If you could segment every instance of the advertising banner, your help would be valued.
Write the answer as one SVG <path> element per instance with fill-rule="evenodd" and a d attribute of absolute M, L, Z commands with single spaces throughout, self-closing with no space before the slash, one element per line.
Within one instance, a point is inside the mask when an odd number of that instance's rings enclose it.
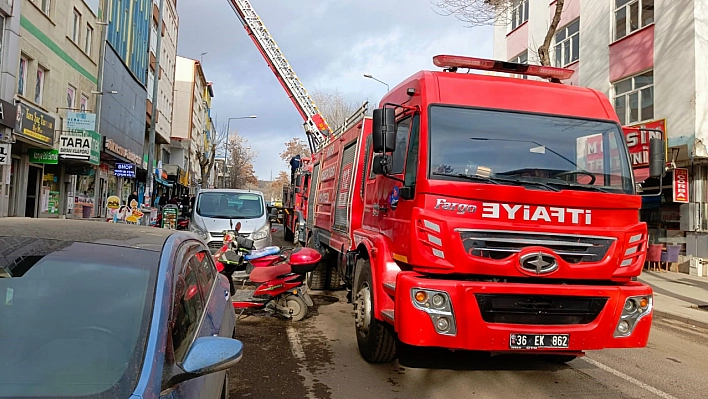
<path fill-rule="evenodd" d="M 689 190 L 688 173 L 688 169 L 682 168 L 677 168 L 674 170 L 673 193 L 673 201 L 680 203 L 689 203 Z"/>
<path fill-rule="evenodd" d="M 11 144 L 0 144 L 0 165 L 9 165 L 11 161 Z"/>
<path fill-rule="evenodd" d="M 18 134 L 38 141 L 44 144 L 53 145 L 54 139 L 55 119 L 51 116 L 37 109 L 21 103 L 19 103 L 15 131 Z"/>

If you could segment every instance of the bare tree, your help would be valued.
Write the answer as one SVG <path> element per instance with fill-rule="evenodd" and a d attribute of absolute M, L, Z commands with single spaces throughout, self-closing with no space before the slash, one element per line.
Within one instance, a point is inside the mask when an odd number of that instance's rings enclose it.
<path fill-rule="evenodd" d="M 217 150 L 224 146 L 226 143 L 227 130 L 226 125 L 224 125 L 211 143 L 209 147 L 204 149 L 198 148 L 196 154 L 200 169 L 202 184 L 207 184 L 214 165 L 214 160 Z"/>
<path fill-rule="evenodd" d="M 439 14 L 446 16 L 453 16 L 460 21 L 465 23 L 470 27 L 498 24 L 508 25 L 514 15 L 513 11 L 523 0 L 430 0 L 440 10 Z M 536 50 L 541 65 L 547 66 L 551 66 L 550 47 L 560 21 L 564 4 L 564 0 L 556 0 L 554 14 L 545 36 L 543 42 Z"/>
<path fill-rule="evenodd" d="M 283 192 L 283 187 L 290 184 L 290 178 L 288 174 L 284 171 L 280 171 L 276 179 L 271 182 L 269 189 L 273 197 L 277 199 L 283 200 L 282 196 Z"/>
<path fill-rule="evenodd" d="M 351 102 L 346 100 L 342 94 L 338 91 L 326 92 L 318 90 L 312 92 L 311 97 L 318 107 L 320 112 L 330 127 L 333 130 L 344 123 L 345 119 L 355 112 L 359 108 L 360 103 Z"/>
<path fill-rule="evenodd" d="M 300 138 L 294 138 L 289 141 L 285 143 L 285 150 L 279 154 L 281 159 L 288 165 L 291 158 L 299 154 L 302 157 L 309 157 L 311 154 L 308 143 Z"/>
<path fill-rule="evenodd" d="M 228 157 L 227 161 L 229 173 L 228 187 L 238 189 L 246 188 L 250 185 L 257 185 L 258 181 L 252 163 L 257 153 L 250 148 L 247 144 L 247 140 L 240 136 L 232 134 L 228 144 Z"/>

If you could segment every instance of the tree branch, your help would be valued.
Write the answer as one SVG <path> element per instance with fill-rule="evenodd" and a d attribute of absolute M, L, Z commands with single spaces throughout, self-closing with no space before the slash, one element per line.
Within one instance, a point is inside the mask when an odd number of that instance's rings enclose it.
<path fill-rule="evenodd" d="M 538 52 L 541 65 L 547 66 L 551 66 L 550 51 L 550 46 L 554 37 L 561 18 L 564 4 L 564 0 L 556 0 L 555 8 L 556 7 L 554 15 L 545 37 L 544 41 L 542 45 L 538 47 Z"/>

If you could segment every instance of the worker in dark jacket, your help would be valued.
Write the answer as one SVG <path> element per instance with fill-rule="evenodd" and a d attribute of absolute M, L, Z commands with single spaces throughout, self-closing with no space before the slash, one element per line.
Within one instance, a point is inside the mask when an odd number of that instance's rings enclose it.
<path fill-rule="evenodd" d="M 301 164 L 301 159 L 300 155 L 296 155 L 295 157 L 291 158 L 290 162 L 291 170 L 291 184 L 294 184 L 295 180 L 295 173 L 300 166 Z"/>

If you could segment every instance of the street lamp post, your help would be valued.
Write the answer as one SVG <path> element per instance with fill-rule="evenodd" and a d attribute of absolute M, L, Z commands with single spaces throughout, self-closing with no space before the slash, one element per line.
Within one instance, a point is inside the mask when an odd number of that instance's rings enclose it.
<path fill-rule="evenodd" d="M 225 146 L 224 169 L 224 179 L 222 179 L 223 184 L 225 184 L 226 175 L 228 172 L 228 149 L 230 134 L 230 123 L 232 120 L 243 119 L 253 119 L 257 118 L 257 115 L 249 115 L 251 116 L 236 117 L 228 118 L 227 123 L 226 146 Z"/>
<path fill-rule="evenodd" d="M 387 83 L 380 80 L 374 77 L 370 74 L 364 74 L 363 76 L 366 78 L 368 78 L 376 81 L 380 83 L 381 83 L 387 87 L 387 91 L 390 91 L 390 88 L 388 84 Z"/>

